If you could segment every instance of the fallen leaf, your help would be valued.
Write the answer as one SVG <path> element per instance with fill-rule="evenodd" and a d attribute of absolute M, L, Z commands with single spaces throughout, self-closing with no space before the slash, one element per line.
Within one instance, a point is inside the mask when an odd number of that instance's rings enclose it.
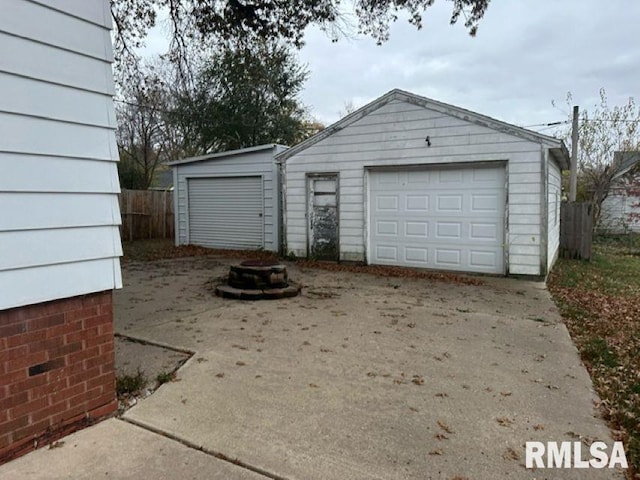
<path fill-rule="evenodd" d="M 440 420 L 438 420 L 437 423 L 440 428 L 444 431 L 449 434 L 452 434 L 453 432 L 449 426 L 444 422 Z"/>
<path fill-rule="evenodd" d="M 507 448 L 507 449 L 503 454 L 503 458 L 507 460 L 514 460 L 516 461 L 520 459 L 520 455 L 512 448 Z"/>

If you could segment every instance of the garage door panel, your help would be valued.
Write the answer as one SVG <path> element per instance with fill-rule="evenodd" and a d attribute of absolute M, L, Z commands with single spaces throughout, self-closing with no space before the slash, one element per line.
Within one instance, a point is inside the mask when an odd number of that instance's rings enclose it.
<path fill-rule="evenodd" d="M 453 267 L 458 269 L 462 267 L 461 262 L 462 253 L 461 249 L 441 248 L 435 248 L 435 262 L 436 266 L 444 268 L 449 268 Z"/>
<path fill-rule="evenodd" d="M 497 212 L 501 210 L 500 201 L 499 195 L 495 194 L 489 194 L 484 193 L 480 194 L 471 194 L 471 212 Z"/>
<path fill-rule="evenodd" d="M 398 236 L 398 221 L 377 221 L 376 224 L 376 231 L 377 235 L 392 236 Z"/>
<path fill-rule="evenodd" d="M 405 247 L 404 250 L 405 255 L 404 258 L 406 262 L 411 263 L 417 263 L 426 265 L 428 262 L 429 253 L 428 255 L 428 249 L 423 247 Z"/>
<path fill-rule="evenodd" d="M 423 238 L 427 238 L 429 234 L 429 222 L 423 221 L 405 221 L 405 236 L 414 238 L 415 237 Z"/>
<path fill-rule="evenodd" d="M 488 183 L 492 185 L 495 184 L 495 173 L 493 169 L 485 168 L 473 168 L 471 175 L 473 183 Z"/>
<path fill-rule="evenodd" d="M 392 262 L 394 265 L 398 260 L 398 247 L 394 245 L 384 244 L 379 244 L 376 248 L 376 254 L 377 258 L 384 262 Z"/>
<path fill-rule="evenodd" d="M 376 210 L 380 212 L 390 212 L 388 211 L 398 212 L 399 200 L 398 196 L 382 195 L 377 197 L 376 202 Z"/>
<path fill-rule="evenodd" d="M 462 222 L 436 222 L 436 232 L 435 237 L 439 239 L 455 239 L 459 240 L 462 236 Z"/>
<path fill-rule="evenodd" d="M 503 273 L 504 211 L 505 198 L 504 185 L 504 167 L 473 167 L 399 171 L 371 172 L 370 179 L 371 263 L 390 265 L 401 265 L 463 271 L 472 271 L 488 273 Z"/>
<path fill-rule="evenodd" d="M 415 184 L 422 185 L 431 183 L 431 172 L 425 171 L 415 171 L 407 173 L 407 183 L 410 185 Z"/>
<path fill-rule="evenodd" d="M 429 196 L 425 194 L 418 195 L 412 194 L 410 195 L 406 195 L 405 211 L 410 212 L 427 212 L 429 209 Z"/>
<path fill-rule="evenodd" d="M 381 176 L 377 177 L 377 181 L 379 185 L 399 185 L 400 181 L 400 172 L 389 172 L 388 175 Z"/>
<path fill-rule="evenodd" d="M 264 247 L 264 215 L 262 178 L 258 176 L 249 177 L 228 177 L 194 178 L 188 179 L 188 199 L 189 243 L 214 248 L 243 249 L 256 249 Z"/>
<path fill-rule="evenodd" d="M 463 198 L 463 194 L 454 195 L 448 194 L 441 194 L 437 196 L 437 210 L 441 212 L 462 212 Z"/>
<path fill-rule="evenodd" d="M 462 184 L 464 181 L 464 171 L 460 170 L 442 170 L 438 172 L 438 183 L 443 184 L 447 184 L 449 187 L 452 184 Z"/>
<path fill-rule="evenodd" d="M 498 237 L 498 233 L 501 229 L 497 223 L 474 223 L 476 222 L 470 224 L 470 239 L 480 241 L 490 241 L 495 242 L 500 240 Z"/>
<path fill-rule="evenodd" d="M 498 267 L 501 262 L 498 257 L 502 253 L 495 250 L 490 251 L 477 250 L 475 249 L 470 251 L 469 258 L 469 265 L 478 269 L 486 269 L 490 271 Z"/>

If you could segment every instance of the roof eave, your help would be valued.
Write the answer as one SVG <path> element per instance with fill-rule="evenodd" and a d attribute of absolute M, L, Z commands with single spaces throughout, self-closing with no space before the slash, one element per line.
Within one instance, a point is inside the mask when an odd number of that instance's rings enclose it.
<path fill-rule="evenodd" d="M 568 150 L 565 144 L 562 140 L 558 140 L 559 145 L 550 147 L 549 150 L 551 154 L 558 163 L 562 171 L 563 170 L 570 170 L 570 155 Z"/>
<path fill-rule="evenodd" d="M 274 144 L 267 144 L 227 151 L 214 153 L 167 162 L 166 165 L 171 166 L 176 166 L 203 161 L 220 159 L 225 157 L 250 153 L 273 149 L 284 148 L 288 149 L 289 147 L 283 145 L 272 143 Z"/>

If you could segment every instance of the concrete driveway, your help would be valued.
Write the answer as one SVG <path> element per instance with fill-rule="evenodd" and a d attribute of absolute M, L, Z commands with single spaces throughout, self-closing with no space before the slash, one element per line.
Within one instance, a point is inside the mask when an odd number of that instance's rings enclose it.
<path fill-rule="evenodd" d="M 289 267 L 290 276 L 305 285 L 302 296 L 293 299 L 249 303 L 212 297 L 210 280 L 226 273 L 229 262 L 215 259 L 194 259 L 133 266 L 125 270 L 126 288 L 116 296 L 117 331 L 198 352 L 180 371 L 178 382 L 168 384 L 124 416 L 131 421 L 168 434 L 277 478 L 320 479 L 386 479 L 535 477 L 523 467 L 525 440 L 610 439 L 604 423 L 595 417 L 594 396 L 588 376 L 543 284 L 490 277 L 482 287 L 421 280 L 390 278 Z"/>
<path fill-rule="evenodd" d="M 125 288 L 116 294 L 116 331 L 130 336 L 196 352 L 178 373 L 178 381 L 166 384 L 125 414 L 126 428 L 161 433 L 166 441 L 215 462 L 198 459 L 203 468 L 224 469 L 219 478 L 330 479 L 373 479 L 618 478 L 621 473 L 609 470 L 528 470 L 524 468 L 524 441 L 612 440 L 603 421 L 597 418 L 590 380 L 543 284 L 509 279 L 482 278 L 484 285 L 476 286 L 289 267 L 290 277 L 305 285 L 301 297 L 252 303 L 220 299 L 212 295 L 212 280 L 226 273 L 230 260 L 198 258 L 129 265 L 124 268 Z M 142 442 L 139 451 L 155 457 L 151 442 Z M 130 450 L 137 434 L 122 439 L 124 448 Z M 190 478 L 175 465 L 171 478 Z"/>

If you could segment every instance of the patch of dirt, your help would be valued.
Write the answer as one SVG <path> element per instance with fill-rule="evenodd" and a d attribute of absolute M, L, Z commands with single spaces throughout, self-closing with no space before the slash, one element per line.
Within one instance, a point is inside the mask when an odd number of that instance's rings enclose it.
<path fill-rule="evenodd" d="M 148 397 L 163 383 L 175 380 L 178 369 L 190 358 L 191 354 L 130 339 L 120 335 L 116 335 L 115 342 L 116 374 L 120 379 L 127 378 L 136 379 L 140 384 L 136 391 L 119 396 L 119 408 L 121 412 L 133 406 L 141 399 Z"/>

